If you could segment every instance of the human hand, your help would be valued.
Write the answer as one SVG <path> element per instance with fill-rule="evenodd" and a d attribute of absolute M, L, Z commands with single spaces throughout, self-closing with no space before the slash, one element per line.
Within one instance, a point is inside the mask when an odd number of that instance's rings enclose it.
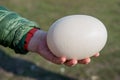
<path fill-rule="evenodd" d="M 53 62 L 51 63 L 60 64 L 64 64 L 68 66 L 72 66 L 78 64 L 86 64 L 90 63 L 91 59 L 90 58 L 86 58 L 81 60 L 72 59 L 68 60 L 64 57 L 58 57 L 53 54 L 49 49 L 47 45 L 46 36 L 47 36 L 47 32 L 41 30 L 37 30 L 39 31 L 36 31 L 34 35 L 30 41 L 28 46 L 28 50 L 31 51 L 36 52 L 43 57 L 49 61 Z M 97 53 L 93 56 L 96 57 L 100 56 L 99 55 L 99 53 Z"/>

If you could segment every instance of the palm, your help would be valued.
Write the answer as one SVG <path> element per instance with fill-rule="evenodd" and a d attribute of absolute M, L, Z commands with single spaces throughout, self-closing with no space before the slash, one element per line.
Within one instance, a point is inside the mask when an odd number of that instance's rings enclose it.
<path fill-rule="evenodd" d="M 88 58 L 81 60 L 76 60 L 74 59 L 68 60 L 67 61 L 65 57 L 57 57 L 54 55 L 53 54 L 49 49 L 47 45 L 47 40 L 46 35 L 47 37 L 47 32 L 44 32 L 44 31 L 39 35 L 41 35 L 40 38 L 40 40 L 37 47 L 37 51 L 41 56 L 50 61 L 56 64 L 63 64 L 64 63 L 66 65 L 70 66 L 74 65 L 78 63 L 82 64 L 86 64 L 90 62 L 90 58 Z M 98 53 L 96 54 L 95 55 L 95 56 L 99 56 L 99 53 Z"/>

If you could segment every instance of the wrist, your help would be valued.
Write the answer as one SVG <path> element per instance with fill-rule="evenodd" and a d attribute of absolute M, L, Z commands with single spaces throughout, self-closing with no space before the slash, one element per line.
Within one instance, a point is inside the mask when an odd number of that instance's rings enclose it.
<path fill-rule="evenodd" d="M 38 48 L 42 40 L 44 35 L 46 32 L 42 30 L 37 30 L 32 37 L 29 42 L 28 47 L 27 49 L 29 50 L 27 51 L 38 52 Z"/>
<path fill-rule="evenodd" d="M 26 36 L 24 45 L 24 49 L 28 51 L 28 45 L 31 39 L 34 35 L 34 33 L 39 29 L 36 28 L 31 29 L 29 32 L 28 32 Z"/>

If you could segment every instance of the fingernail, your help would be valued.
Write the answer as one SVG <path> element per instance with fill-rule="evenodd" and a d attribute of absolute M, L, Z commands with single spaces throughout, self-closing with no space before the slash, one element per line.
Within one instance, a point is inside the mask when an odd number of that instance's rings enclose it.
<path fill-rule="evenodd" d="M 66 58 L 64 57 L 60 57 L 57 62 L 59 63 L 57 64 L 63 64 L 66 60 Z"/>
<path fill-rule="evenodd" d="M 97 57 L 101 54 L 98 53 L 93 56 L 96 57 Z"/>
<path fill-rule="evenodd" d="M 73 66 L 77 64 L 77 60 L 74 60 L 74 59 L 70 61 L 70 66 Z"/>
<path fill-rule="evenodd" d="M 66 58 L 65 57 L 61 57 L 61 61 L 64 62 L 66 61 Z"/>
<path fill-rule="evenodd" d="M 80 60 L 79 63 L 83 64 L 87 64 L 92 60 L 89 58 L 85 58 L 87 59 Z"/>
<path fill-rule="evenodd" d="M 89 58 L 88 58 L 85 63 L 86 64 L 90 63 L 91 59 Z"/>

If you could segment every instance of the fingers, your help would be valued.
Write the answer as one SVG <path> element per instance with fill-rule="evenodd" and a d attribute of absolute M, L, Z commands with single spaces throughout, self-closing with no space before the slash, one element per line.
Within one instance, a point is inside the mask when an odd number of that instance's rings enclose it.
<path fill-rule="evenodd" d="M 78 63 L 83 64 L 87 64 L 91 62 L 91 59 L 89 58 L 84 58 L 86 59 L 78 60 Z M 97 53 L 92 57 L 97 57 L 101 54 Z"/>
<path fill-rule="evenodd" d="M 82 64 L 86 64 L 90 63 L 91 59 L 89 58 L 84 58 L 86 59 L 78 60 L 75 59 L 67 60 L 64 64 L 70 67 L 71 66 L 73 66 L 77 64 L 77 63 Z"/>
<path fill-rule="evenodd" d="M 41 51 L 41 56 L 50 61 L 56 64 L 63 64 L 66 60 L 66 58 L 64 57 L 57 57 L 54 55 L 49 51 L 43 50 L 45 51 Z"/>
<path fill-rule="evenodd" d="M 90 63 L 91 59 L 89 58 L 84 58 L 86 59 L 78 60 L 78 63 L 82 64 L 86 64 Z"/>
<path fill-rule="evenodd" d="M 67 66 L 73 66 L 77 64 L 78 63 L 76 59 L 66 60 L 66 58 L 64 57 L 57 57 L 50 52 L 50 51 L 46 49 L 47 50 L 42 50 L 40 55 L 46 59 L 52 62 L 52 63 L 59 64 L 65 64 Z"/>
<path fill-rule="evenodd" d="M 73 66 L 77 64 L 79 62 L 75 59 L 70 59 L 72 60 L 67 60 L 64 64 L 68 66 Z"/>
<path fill-rule="evenodd" d="M 67 61 L 65 57 L 57 57 L 51 53 L 48 49 L 43 50 L 41 52 L 41 56 L 42 56 L 46 59 L 52 62 L 52 63 L 59 64 L 66 64 L 64 65 L 71 67 L 69 66 L 73 66 L 77 64 L 77 63 L 82 64 L 86 64 L 90 63 L 91 59 L 90 58 L 86 58 L 81 60 L 72 59 L 68 60 Z M 99 55 L 99 53 L 97 53 L 93 56 L 96 57 L 100 56 Z"/>
<path fill-rule="evenodd" d="M 46 59 L 56 64 L 66 64 L 64 65 L 71 67 L 69 66 L 73 66 L 79 63 L 80 64 L 86 64 L 90 63 L 91 59 L 90 58 L 86 58 L 81 60 L 72 59 L 68 60 L 67 61 L 65 57 L 57 57 L 53 55 L 50 51 L 45 50 L 41 53 L 43 53 L 42 56 Z M 99 53 L 98 53 L 93 56 L 97 57 L 99 56 Z"/>
<path fill-rule="evenodd" d="M 77 60 L 74 59 L 68 60 L 67 61 L 65 57 L 57 57 L 53 55 L 50 51 L 44 50 L 45 51 L 41 51 L 41 56 L 50 61 L 53 63 L 58 64 L 65 64 L 67 66 L 73 66 L 77 64 L 78 63 Z M 43 53 L 43 54 L 42 55 L 42 53 Z"/>
<path fill-rule="evenodd" d="M 93 56 L 96 57 L 97 57 L 101 54 L 97 53 Z"/>

